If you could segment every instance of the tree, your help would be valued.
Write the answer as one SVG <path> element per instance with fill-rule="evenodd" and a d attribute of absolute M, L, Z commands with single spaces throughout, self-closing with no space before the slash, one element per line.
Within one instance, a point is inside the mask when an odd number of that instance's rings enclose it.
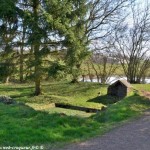
<path fill-rule="evenodd" d="M 141 11 L 132 6 L 132 25 L 130 21 L 130 26 L 124 25 L 121 23 L 118 25 L 115 36 L 115 40 L 116 40 L 114 43 L 117 56 L 120 60 L 121 66 L 122 64 L 123 69 L 128 81 L 131 83 L 141 83 L 142 78 L 145 78 L 146 74 L 150 67 L 149 45 L 150 39 L 150 17 L 149 8 L 147 7 L 143 10 Z"/>
<path fill-rule="evenodd" d="M 88 46 L 88 42 L 86 34 L 86 17 L 88 10 L 89 5 L 86 0 L 81 0 L 83 1 L 74 1 L 74 3 L 72 6 L 72 10 L 73 10 L 69 17 L 69 27 L 67 35 L 66 33 L 64 44 L 67 48 L 66 62 L 69 67 L 69 72 L 72 76 L 72 81 L 70 82 L 74 83 L 78 82 L 78 78 L 81 72 L 81 65 L 82 63 L 89 54 L 87 46 Z"/>
<path fill-rule="evenodd" d="M 108 1 L 102 0 L 91 0 L 89 1 L 86 0 L 82 1 L 77 1 L 77 8 L 75 5 L 74 9 L 77 17 L 78 16 L 79 16 L 76 22 L 70 23 L 74 25 L 71 27 L 75 29 L 71 29 L 72 33 L 71 36 L 68 36 L 67 41 L 68 52 L 67 53 L 67 62 L 69 67 L 70 65 L 70 71 L 73 76 L 73 78 L 72 82 L 77 82 L 78 76 L 80 75 L 81 71 L 81 65 L 86 58 L 87 57 L 91 54 L 89 50 L 91 46 L 89 46 L 91 42 L 97 39 L 100 39 L 107 36 L 107 35 L 111 33 L 112 28 L 110 28 L 112 24 L 113 24 L 119 20 L 119 16 L 121 15 L 121 10 L 128 4 L 128 0 L 124 0 L 120 1 L 112 0 Z M 78 11 L 79 12 L 81 13 L 79 15 Z"/>
<path fill-rule="evenodd" d="M 1 61 L 1 69 L 5 72 L 5 76 L 1 71 L 1 77 L 3 77 L 3 81 L 5 82 L 9 82 L 9 78 L 13 71 L 14 64 L 13 63 L 14 59 L 13 58 L 16 53 L 16 51 L 14 51 L 14 44 L 17 28 L 18 30 L 18 10 L 16 6 L 17 1 L 13 0 L 3 0 L 1 1 L 0 10 L 0 39 L 1 43 L 0 47 Z"/>
<path fill-rule="evenodd" d="M 18 49 L 18 63 L 17 61 L 19 68 L 19 78 L 21 84 L 24 80 L 24 76 L 25 64 L 25 59 L 27 55 L 27 49 L 29 45 L 27 45 L 27 41 L 29 34 L 27 32 L 28 27 L 26 21 L 26 15 L 25 13 L 27 6 L 22 3 L 19 1 L 17 4 L 17 5 L 19 8 L 19 16 L 18 14 L 19 22 L 19 28 L 17 32 L 16 40 L 16 44 Z M 26 49 L 26 53 L 24 56 L 24 52 Z M 26 3 L 24 0 L 24 4 L 27 4 L 27 0 Z"/>
<path fill-rule="evenodd" d="M 113 74 L 114 76 L 114 74 L 118 67 L 118 62 L 116 57 L 109 55 L 111 53 L 103 53 L 95 52 L 91 58 L 91 63 L 92 67 L 95 72 L 97 79 L 97 81 L 102 83 L 103 84 L 107 83 L 109 79 Z"/>
<path fill-rule="evenodd" d="M 88 14 L 86 26 L 86 34 L 88 38 L 88 39 L 93 45 L 93 41 L 97 40 L 101 41 L 100 40 L 106 37 L 112 33 L 113 30 L 114 32 L 114 27 L 118 21 L 124 18 L 124 12 L 126 8 L 130 5 L 130 0 L 91 0 L 89 1 L 90 5 L 90 8 Z"/>
<path fill-rule="evenodd" d="M 49 53 L 56 49 L 59 51 L 66 50 L 66 56 L 64 61 L 67 67 L 68 72 L 73 75 L 73 82 L 77 82 L 78 77 L 80 73 L 82 63 L 85 59 L 90 53 L 89 50 L 90 48 L 89 43 L 96 38 L 100 38 L 97 33 L 101 31 L 101 35 L 106 36 L 105 28 L 112 24 L 112 18 L 116 17 L 118 12 L 122 9 L 128 0 L 120 0 L 122 1 L 112 0 L 108 1 L 102 0 L 85 0 L 81 1 L 77 0 L 57 0 L 53 1 L 41 0 L 2 0 L 2 4 L 0 7 L 0 28 L 1 32 L 0 39 L 1 43 L 3 43 L 1 47 L 2 51 L 6 54 L 9 59 L 15 57 L 14 62 L 9 61 L 11 64 L 17 61 L 19 65 L 20 79 L 21 83 L 23 80 L 23 75 L 25 55 L 29 58 L 26 59 L 27 67 L 35 82 L 35 95 L 41 94 L 41 82 L 43 75 L 46 71 L 45 66 L 45 58 L 52 53 Z M 29 51 L 26 51 L 27 47 L 29 47 Z M 6 12 L 4 8 L 8 8 Z M 4 61 L 8 60 L 6 57 Z M 20 48 L 18 51 L 18 46 Z M 17 39 L 21 39 L 20 41 Z"/>
<path fill-rule="evenodd" d="M 62 1 L 58 0 L 54 1 L 48 1 L 44 0 L 40 1 L 39 0 L 35 0 L 31 1 L 30 0 L 26 1 L 21 1 L 20 4 L 26 6 L 26 9 L 22 11 L 24 11 L 24 17 L 25 23 L 29 37 L 27 43 L 29 45 L 30 45 L 33 52 L 33 60 L 31 63 L 34 68 L 35 90 L 35 95 L 37 95 L 41 94 L 41 85 L 42 75 L 44 71 L 43 66 L 43 59 L 46 55 L 50 54 L 50 51 L 53 51 L 56 46 L 58 50 L 62 47 L 66 47 L 68 50 L 69 48 L 67 60 L 69 60 L 69 54 L 71 54 L 71 50 L 75 47 L 79 50 L 78 48 L 81 48 L 82 44 L 81 45 L 82 41 L 81 39 L 77 41 L 80 35 L 78 31 L 78 30 L 81 26 L 82 29 L 82 23 L 77 20 L 81 20 L 77 18 L 81 18 L 80 13 L 81 15 L 80 9 L 76 9 L 80 6 L 77 4 L 82 3 L 76 0 L 72 1 L 65 0 L 67 1 Z M 73 61 L 77 63 L 77 60 Z M 66 61 L 69 62 L 71 61 Z"/>

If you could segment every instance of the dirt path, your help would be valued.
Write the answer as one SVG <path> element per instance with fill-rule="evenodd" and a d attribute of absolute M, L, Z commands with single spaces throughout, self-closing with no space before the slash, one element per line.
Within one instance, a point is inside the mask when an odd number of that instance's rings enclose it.
<path fill-rule="evenodd" d="M 64 150 L 150 150 L 150 111 L 146 111 L 148 112 L 145 112 L 144 116 L 137 120 L 135 120 L 122 126 L 111 131 L 100 137 L 97 137 L 89 140 L 85 142 L 74 144 L 68 146 L 63 149 Z"/>
<path fill-rule="evenodd" d="M 149 100 L 150 98 L 150 92 L 148 91 L 143 91 L 142 89 L 141 93 L 144 94 L 142 95 L 148 98 Z"/>
<path fill-rule="evenodd" d="M 135 120 L 124 125 L 118 128 L 116 128 L 102 136 L 91 139 L 84 142 L 73 144 L 70 145 L 65 147 L 64 149 L 61 148 L 60 150 L 150 150 L 150 110 L 146 112 L 145 112 L 143 116 L 137 120 Z M 144 96 L 150 99 L 150 92 L 145 91 L 141 91 L 143 95 Z"/>

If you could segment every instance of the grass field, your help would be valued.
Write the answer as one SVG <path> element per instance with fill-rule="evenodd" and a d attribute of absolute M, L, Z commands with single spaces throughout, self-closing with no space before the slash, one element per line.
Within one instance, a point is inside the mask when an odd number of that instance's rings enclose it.
<path fill-rule="evenodd" d="M 31 103 L 38 104 L 42 104 L 47 106 L 48 104 L 53 103 L 59 102 L 64 103 L 70 104 L 78 106 L 85 106 L 91 108 L 100 108 L 105 105 L 100 103 L 98 104 L 94 102 L 92 102 L 92 99 L 94 99 L 98 96 L 98 92 L 101 91 L 102 95 L 106 94 L 106 85 L 100 85 L 96 83 L 86 83 L 72 84 L 65 82 L 58 82 L 60 83 L 43 84 L 43 93 L 42 95 L 33 97 L 32 94 L 34 90 L 33 86 L 23 85 L 1 85 L 0 89 L 1 95 L 7 95 L 14 98 L 19 101 L 26 102 L 29 104 L 33 104 Z"/>
<path fill-rule="evenodd" d="M 149 91 L 150 93 L 150 84 L 136 84 L 134 85 L 135 89 L 142 91 L 144 90 L 145 91 Z"/>
<path fill-rule="evenodd" d="M 114 63 L 113 68 L 116 68 L 115 72 L 112 74 L 110 75 L 113 75 L 124 76 L 124 72 L 121 65 L 119 64 L 115 64 Z M 82 72 L 82 74 L 88 75 L 89 73 L 87 63 L 83 63 L 81 66 Z M 99 72 L 101 70 L 103 70 L 104 66 L 99 64 L 93 64 L 95 69 Z M 95 71 L 90 63 L 90 72 L 91 74 L 96 75 Z M 106 64 L 106 72 L 109 72 L 110 70 L 110 68 L 111 64 Z"/>
<path fill-rule="evenodd" d="M 110 106 L 110 99 L 106 95 L 107 85 L 101 86 L 95 83 L 89 83 L 71 84 L 64 82 L 58 82 L 60 83 L 43 84 L 43 95 L 36 97 L 32 97 L 33 89 L 33 85 L 29 85 L 25 84 L 23 85 L 15 84 L 6 85 L 0 84 L 0 95 L 7 95 L 12 97 L 20 102 L 24 102 L 26 104 L 5 105 L 0 103 L 0 146 L 16 146 L 43 145 L 45 149 L 49 149 L 56 146 L 61 146 L 66 143 L 84 140 L 90 137 L 102 134 L 105 132 L 127 120 L 139 116 L 146 109 L 150 108 L 150 101 L 147 99 L 137 94 L 131 94 L 124 99 Z M 99 113 L 93 114 L 87 113 L 80 111 L 71 110 L 59 108 L 55 108 L 52 103 L 56 102 L 62 102 L 76 105 L 92 107 L 100 107 L 105 104 L 108 108 L 104 111 Z M 143 85 L 148 91 L 150 89 L 150 85 Z M 141 90 L 142 85 L 137 85 L 134 87 Z M 102 94 L 101 97 L 97 97 L 97 94 L 100 90 Z"/>

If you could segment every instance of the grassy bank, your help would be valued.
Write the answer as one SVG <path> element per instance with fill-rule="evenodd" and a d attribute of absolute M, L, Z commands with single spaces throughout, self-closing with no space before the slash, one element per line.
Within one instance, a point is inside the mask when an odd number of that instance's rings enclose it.
<path fill-rule="evenodd" d="M 32 85 L 17 85 L 19 84 L 13 85 L 1 85 L 0 90 L 1 95 L 8 95 L 11 97 L 15 98 L 16 100 L 24 102 L 32 105 L 32 106 L 36 105 L 36 106 L 40 105 L 39 106 L 43 105 L 43 107 L 49 105 L 47 104 L 56 103 L 65 103 L 78 106 L 85 106 L 91 108 L 100 108 L 105 105 L 101 104 L 103 103 L 98 103 L 92 102 L 92 99 L 95 99 L 100 91 L 102 95 L 106 94 L 107 86 L 105 85 L 100 85 L 96 83 L 87 83 L 71 84 L 67 82 L 58 82 L 60 83 L 56 83 L 46 84 L 46 83 L 42 85 L 43 90 L 43 94 L 39 96 L 34 96 L 32 95 L 34 91 L 34 86 Z"/>
<path fill-rule="evenodd" d="M 24 104 L 8 105 L 0 104 L 0 146 L 16 146 L 43 145 L 45 148 L 50 149 L 54 146 L 59 145 L 59 146 L 65 143 L 79 141 L 84 140 L 90 137 L 101 134 L 105 132 L 115 126 L 129 119 L 133 118 L 142 114 L 144 110 L 150 108 L 150 101 L 147 99 L 137 94 L 133 94 L 129 96 L 117 103 L 112 105 L 108 105 L 109 103 L 102 104 L 105 102 L 104 98 L 108 100 L 108 97 L 104 94 L 106 94 L 107 86 L 101 86 L 97 84 L 92 83 L 82 83 L 73 85 L 68 83 L 54 83 L 50 84 L 44 84 L 43 89 L 44 94 L 39 97 L 33 97 L 32 94 L 33 90 L 33 86 L 23 85 L 0 85 L 0 95 L 8 95 L 15 98 L 18 101 L 26 102 Z M 108 107 L 106 111 L 100 113 L 94 114 L 88 114 L 84 112 L 78 111 L 55 108 L 49 105 L 53 102 L 59 102 L 65 102 L 77 105 L 82 105 L 91 107 L 95 107 L 97 105 L 107 105 Z M 98 98 L 97 94 L 99 90 L 102 92 L 102 96 Z M 99 103 L 98 99 L 101 101 Z"/>

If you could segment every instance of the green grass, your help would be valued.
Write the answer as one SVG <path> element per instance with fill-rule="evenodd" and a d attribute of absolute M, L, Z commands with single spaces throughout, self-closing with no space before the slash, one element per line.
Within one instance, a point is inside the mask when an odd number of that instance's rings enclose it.
<path fill-rule="evenodd" d="M 143 91 L 144 90 L 145 91 L 149 91 L 150 93 L 150 84 L 133 84 L 134 88 L 138 90 Z"/>
<path fill-rule="evenodd" d="M 55 143 L 59 142 L 63 142 L 76 140 L 83 137 L 84 136 L 88 136 L 93 135 L 95 131 L 89 134 L 87 130 L 93 130 L 97 128 L 98 128 L 98 122 L 97 124 L 93 121 L 88 120 L 77 117 L 65 116 L 63 116 L 59 114 L 50 114 L 45 112 L 37 111 L 36 111 L 29 107 L 24 105 L 11 105 L 7 106 L 2 104 L 0 104 L 0 121 L 1 119 L 0 126 L 0 145 L 3 146 L 14 146 L 18 145 L 21 146 L 32 145 L 36 144 L 39 145 L 48 144 L 49 146 Z"/>
<path fill-rule="evenodd" d="M 70 116 L 74 116 L 85 117 L 89 117 L 93 114 L 95 113 L 87 113 L 83 111 L 82 111 L 67 109 L 54 107 L 56 106 L 53 104 L 47 104 L 49 105 L 42 104 L 30 103 L 26 103 L 26 105 L 35 109 L 36 110 L 45 111 L 51 114 L 56 113 L 64 114 Z"/>
<path fill-rule="evenodd" d="M 94 136 L 99 135 L 128 120 L 138 116 L 142 114 L 145 110 L 150 108 L 150 100 L 147 99 L 137 94 L 131 94 L 127 97 L 120 101 L 112 105 L 108 105 L 111 101 L 111 97 L 107 97 L 106 95 L 107 86 L 101 86 L 97 84 L 91 83 L 70 84 L 60 82 L 62 83 L 58 83 L 44 84 L 43 89 L 44 95 L 37 97 L 33 97 L 32 94 L 33 90 L 33 86 L 23 85 L 0 85 L 0 95 L 6 95 L 13 96 L 16 100 L 21 101 L 26 103 L 26 105 L 20 104 L 8 105 L 0 104 L 0 146 L 16 146 L 43 145 L 45 149 L 50 149 L 57 145 L 61 146 L 64 144 L 84 140 Z M 89 114 L 79 111 L 58 108 L 54 108 L 53 104 L 50 102 L 58 102 L 58 101 L 70 103 L 77 105 L 82 105 L 86 106 L 86 103 L 90 107 L 95 107 L 94 105 L 101 105 L 103 104 L 109 106 L 105 111 L 95 114 Z M 103 95 L 98 98 L 97 94 L 100 89 Z"/>
<path fill-rule="evenodd" d="M 94 117 L 97 121 L 110 123 L 114 123 L 114 124 L 118 122 L 125 121 L 130 118 L 135 117 L 143 113 L 143 111 L 150 108 L 150 100 L 144 97 L 142 97 L 136 94 L 137 95 L 134 95 L 127 97 L 120 101 L 112 105 L 104 112 L 94 116 Z"/>
<path fill-rule="evenodd" d="M 15 85 L 17 86 L 11 85 L 1 85 L 0 87 L 0 91 L 1 95 L 8 95 L 14 98 L 19 101 L 31 103 L 43 104 L 43 103 L 47 105 L 47 104 L 52 103 L 65 103 L 78 106 L 85 106 L 91 108 L 98 108 L 100 109 L 104 105 L 100 103 L 98 104 L 97 104 L 94 102 L 89 102 L 88 100 L 96 98 L 98 96 L 98 92 L 101 91 L 102 95 L 106 93 L 106 86 L 103 86 L 96 83 L 88 83 L 72 84 L 64 82 L 61 82 L 59 83 L 43 84 L 43 93 L 42 95 L 33 97 L 32 94 L 34 90 L 33 86 L 28 87 L 27 85 Z"/>

